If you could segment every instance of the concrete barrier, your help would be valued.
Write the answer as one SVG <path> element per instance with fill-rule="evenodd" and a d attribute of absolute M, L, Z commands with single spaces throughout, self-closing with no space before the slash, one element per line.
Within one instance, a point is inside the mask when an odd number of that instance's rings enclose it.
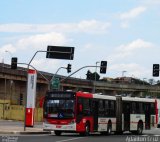
<path fill-rule="evenodd" d="M 5 102 L 1 101 L 0 102 L 0 119 L 11 120 L 24 121 L 24 113 L 25 111 L 24 106 L 20 105 L 10 105 L 6 100 Z M 35 111 L 34 121 L 37 122 L 42 122 L 43 120 L 43 108 L 36 108 Z"/>

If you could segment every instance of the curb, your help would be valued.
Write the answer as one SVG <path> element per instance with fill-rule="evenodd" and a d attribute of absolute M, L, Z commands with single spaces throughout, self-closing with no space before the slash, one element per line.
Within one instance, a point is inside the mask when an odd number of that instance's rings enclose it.
<path fill-rule="evenodd" d="M 30 134 L 51 134 L 51 132 L 49 131 L 39 131 L 41 132 L 36 131 L 30 132 L 32 131 L 0 131 L 0 134 L 24 134 L 22 135 L 27 134 L 25 135 Z"/>

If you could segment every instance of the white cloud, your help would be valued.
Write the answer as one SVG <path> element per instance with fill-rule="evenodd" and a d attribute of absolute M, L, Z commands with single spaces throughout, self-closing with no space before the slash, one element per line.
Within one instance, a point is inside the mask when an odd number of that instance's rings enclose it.
<path fill-rule="evenodd" d="M 137 77 L 139 78 L 140 77 L 151 77 L 147 75 L 151 74 L 150 73 L 150 71 L 149 71 L 144 67 L 141 66 L 141 65 L 134 63 L 123 64 L 125 63 L 121 64 L 117 64 L 111 65 L 111 66 L 108 70 L 108 71 L 113 72 L 119 72 L 119 75 L 118 76 L 121 76 L 122 75 L 122 71 L 126 70 L 124 71 L 126 71 L 125 76 L 126 76 L 135 77 L 133 78 Z M 117 76 L 117 74 L 115 75 Z"/>
<path fill-rule="evenodd" d="M 159 5 L 160 4 L 160 0 L 144 0 L 140 1 L 144 4 L 146 4 L 147 6 L 151 6 L 154 5 L 152 6 Z"/>
<path fill-rule="evenodd" d="M 84 20 L 77 23 L 70 23 L 62 24 L 64 23 L 56 24 L 23 24 L 19 23 L 7 24 L 0 24 L 0 32 L 36 32 L 34 33 L 41 32 L 71 32 L 69 33 L 76 32 L 81 32 L 86 33 L 97 34 L 104 33 L 108 31 L 108 28 L 112 25 L 108 22 L 103 22 L 95 20 Z"/>
<path fill-rule="evenodd" d="M 143 6 L 139 6 L 139 7 L 134 8 L 129 11 L 125 12 L 126 13 L 121 13 L 119 16 L 122 21 L 121 23 L 121 27 L 124 28 L 128 28 L 129 26 L 130 21 L 134 19 L 139 16 L 147 10 L 147 8 Z"/>
<path fill-rule="evenodd" d="M 110 65 L 108 68 L 109 73 L 110 72 L 113 72 L 112 75 L 115 71 L 115 78 L 116 76 L 120 76 L 122 75 L 122 71 L 127 71 L 125 74 L 126 76 L 141 77 L 141 78 L 146 77 L 150 78 L 152 73 L 151 74 L 151 69 L 147 69 L 144 65 L 139 64 L 139 59 L 138 61 L 136 57 L 139 57 L 140 54 L 141 58 L 141 60 L 146 59 L 147 54 L 148 56 L 148 51 L 149 51 L 156 46 L 153 43 L 146 41 L 142 39 L 137 39 L 127 44 L 123 44 L 115 48 L 115 49 L 110 56 L 109 55 L 108 61 Z M 143 58 L 144 56 L 145 58 Z M 133 62 L 134 60 L 134 64 Z"/>
<path fill-rule="evenodd" d="M 147 8 L 142 6 L 134 8 L 127 12 L 120 14 L 120 19 L 123 20 L 127 20 L 135 18 L 141 14 L 145 11 L 146 11 Z"/>
<path fill-rule="evenodd" d="M 126 59 L 126 58 L 131 56 L 138 52 L 141 52 L 139 51 L 154 47 L 154 45 L 150 42 L 145 41 L 141 39 L 136 39 L 138 40 L 135 40 L 125 45 L 121 45 L 116 48 L 113 53 L 109 56 L 109 60 L 113 61 L 112 62 L 121 60 Z"/>
<path fill-rule="evenodd" d="M 0 62 L 10 63 L 10 58 L 8 58 L 8 53 L 4 52 L 9 50 L 9 54 L 10 52 L 12 56 L 17 56 L 19 60 L 19 62 L 28 62 L 28 58 L 30 60 L 35 52 L 39 50 L 41 50 L 46 51 L 48 45 L 68 45 L 70 41 L 65 35 L 60 33 L 56 33 L 52 32 L 53 33 L 38 34 L 30 36 L 24 37 L 21 39 L 16 40 L 18 41 L 14 41 L 14 43 L 6 44 L 0 47 L 0 53 L 1 59 L 0 57 Z M 54 66 L 51 66 L 50 61 L 46 62 L 40 59 L 44 58 L 44 60 L 46 60 L 44 54 L 38 54 L 34 60 L 33 65 L 34 63 L 35 67 L 44 71 L 51 70 L 56 68 L 55 64 L 53 64 Z"/>
<path fill-rule="evenodd" d="M 5 53 L 7 51 L 13 53 L 17 52 L 16 51 L 15 47 L 11 44 L 7 44 L 3 46 L 0 48 L 0 53 Z"/>
<path fill-rule="evenodd" d="M 127 29 L 125 28 L 129 28 L 129 22 L 127 21 L 125 21 L 120 24 L 122 28 Z"/>
<path fill-rule="evenodd" d="M 66 36 L 60 33 L 56 33 L 52 32 L 53 33 L 38 34 L 30 36 L 20 39 L 16 41 L 12 44 L 8 44 L 4 45 L 0 48 L 0 51 L 4 51 L 7 50 L 13 53 L 19 50 L 25 50 L 27 49 L 32 50 L 36 49 L 38 50 L 42 50 L 48 46 L 49 45 L 64 45 L 64 44 L 69 42 L 70 40 L 65 37 Z"/>
<path fill-rule="evenodd" d="M 27 37 L 19 40 L 16 44 L 19 48 L 23 47 L 24 48 L 28 48 L 30 47 L 41 50 L 42 49 L 46 48 L 47 45 L 63 45 L 69 41 L 64 35 L 60 33 L 56 33 L 52 32 L 52 33 L 39 34 Z"/>
<path fill-rule="evenodd" d="M 105 23 L 99 21 L 93 20 L 89 21 L 85 20 L 87 21 L 83 21 L 78 24 L 77 25 L 78 30 L 82 32 L 89 33 L 103 33 L 107 31 L 105 30 L 109 30 L 108 29 L 111 25 L 111 24 L 107 22 Z"/>
<path fill-rule="evenodd" d="M 36 69 L 43 71 L 50 72 L 51 73 L 55 73 L 55 72 L 59 67 L 62 61 L 60 60 L 54 60 L 50 59 L 49 61 L 49 59 L 47 60 L 44 58 L 40 58 L 42 59 L 34 59 L 32 63 L 33 66 L 37 68 Z"/>
<path fill-rule="evenodd" d="M 137 40 L 131 42 L 131 43 L 124 45 L 119 46 L 117 49 L 118 51 L 122 51 L 123 50 L 125 52 L 133 52 L 131 51 L 136 50 L 142 48 L 149 48 L 153 46 L 153 44 L 149 42 L 145 41 L 141 39 L 137 39 Z"/>

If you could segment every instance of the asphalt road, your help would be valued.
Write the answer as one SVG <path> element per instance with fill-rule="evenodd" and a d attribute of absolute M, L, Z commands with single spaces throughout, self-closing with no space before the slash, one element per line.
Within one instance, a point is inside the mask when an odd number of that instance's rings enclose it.
<path fill-rule="evenodd" d="M 77 134 L 64 134 L 63 132 L 62 136 L 56 136 L 53 134 L 47 135 L 49 134 L 27 135 L 6 135 L 0 135 L 0 142 L 160 142 L 160 129 L 153 129 L 155 130 L 145 131 L 143 135 L 139 136 L 140 135 L 132 135 L 131 133 L 127 133 L 127 132 L 122 135 L 118 135 L 114 134 L 105 136 L 101 135 L 98 133 L 91 134 L 91 135 L 86 137 L 82 137 Z"/>

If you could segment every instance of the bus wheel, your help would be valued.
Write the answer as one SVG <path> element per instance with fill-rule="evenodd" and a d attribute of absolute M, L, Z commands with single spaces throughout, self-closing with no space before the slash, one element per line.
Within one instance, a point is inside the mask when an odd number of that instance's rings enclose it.
<path fill-rule="evenodd" d="M 85 128 L 85 136 L 88 136 L 90 132 L 90 127 L 89 123 L 86 123 Z"/>
<path fill-rule="evenodd" d="M 56 136 L 60 136 L 62 132 L 60 131 L 54 131 L 54 132 Z"/>
<path fill-rule="evenodd" d="M 82 136 L 88 136 L 90 132 L 90 127 L 89 123 L 86 123 L 85 128 L 85 132 L 79 134 Z"/>
<path fill-rule="evenodd" d="M 112 131 L 112 125 L 113 124 L 109 123 L 107 129 L 107 134 L 110 135 Z"/>
<path fill-rule="evenodd" d="M 143 124 L 142 123 L 138 123 L 137 132 L 138 135 L 141 135 L 143 132 Z"/>

